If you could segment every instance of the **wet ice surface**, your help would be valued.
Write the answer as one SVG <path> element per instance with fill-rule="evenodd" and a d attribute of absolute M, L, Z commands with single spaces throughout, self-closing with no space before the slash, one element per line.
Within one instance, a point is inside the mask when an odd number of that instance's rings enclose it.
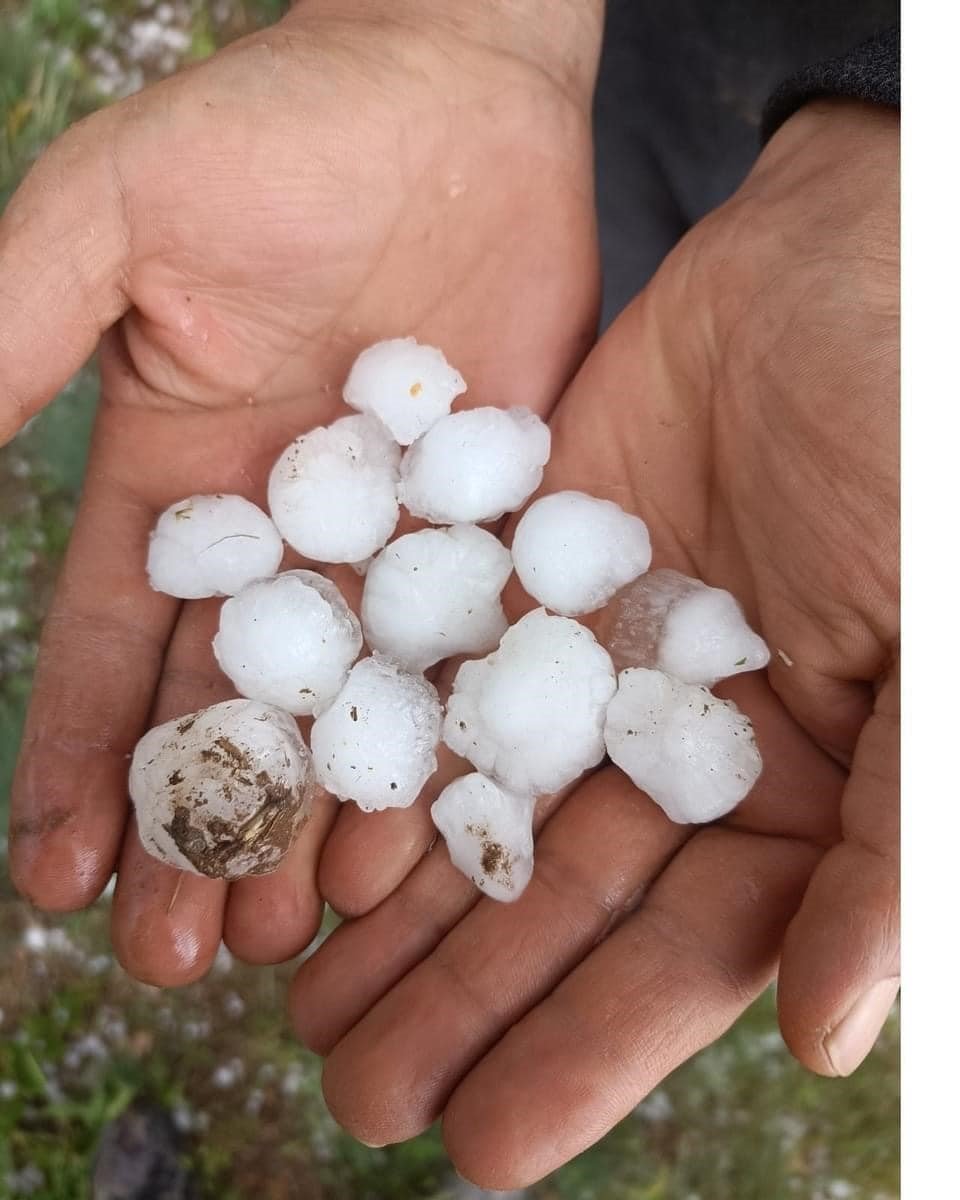
<path fill-rule="evenodd" d="M 349 675 L 345 686 L 327 710 L 319 715 L 311 732 L 311 746 L 318 778 L 326 789 L 343 800 L 353 800 L 364 812 L 411 805 L 437 766 L 436 747 L 440 738 L 441 708 L 436 689 L 420 675 L 407 672 L 394 663 L 376 655 L 356 663 Z"/>
<path fill-rule="evenodd" d="M 294 841 L 309 812 L 315 778 L 311 757 L 290 714 L 252 700 L 230 700 L 167 722 L 148 731 L 136 745 L 128 778 L 142 844 L 153 856 L 181 870 L 226 879 L 274 871 Z"/>
<path fill-rule="evenodd" d="M 431 808 L 432 819 L 446 842 L 451 861 L 487 895 L 501 901 L 514 901 L 527 886 L 533 871 L 533 842 L 532 823 L 535 798 L 509 793 L 483 774 L 473 773 L 455 780 L 444 789 Z"/>
<path fill-rule="evenodd" d="M 727 677 L 765 667 L 770 657 L 766 643 L 748 626 L 742 608 L 731 593 L 667 568 L 644 574 L 618 592 L 601 615 L 597 638 L 607 647 L 618 670 L 637 666 L 656 668 L 684 682 L 710 686 Z"/>
<path fill-rule="evenodd" d="M 732 702 L 717 698 L 704 687 L 680 682 L 655 669 L 633 668 L 620 673 L 617 692 L 607 710 L 604 737 L 610 759 L 676 823 L 706 823 L 725 815 L 744 799 L 760 775 L 762 765 L 751 723 Z"/>
<path fill-rule="evenodd" d="M 610 657 L 585 627 L 568 618 L 552 616 L 540 608 L 526 615 L 506 632 L 497 650 L 481 660 L 464 662 L 457 673 L 444 724 L 443 739 L 454 752 L 468 758 L 476 768 L 515 793 L 536 795 L 558 791 L 601 760 L 604 752 L 603 725 L 606 707 L 617 686 Z"/>
<path fill-rule="evenodd" d="M 280 536 L 271 519 L 252 502 L 235 495 L 196 495 L 172 504 L 159 518 L 150 538 L 147 562 L 148 579 L 154 589 L 182 599 L 192 599 L 234 594 L 252 580 L 275 574 L 284 553 Z"/>
<path fill-rule="evenodd" d="M 360 624 L 333 583 L 319 573 L 294 569 L 267 580 L 254 582 L 222 605 L 219 629 L 212 646 L 219 665 L 241 695 L 278 706 L 295 715 L 309 715 L 330 702 L 340 690 L 363 644 Z"/>

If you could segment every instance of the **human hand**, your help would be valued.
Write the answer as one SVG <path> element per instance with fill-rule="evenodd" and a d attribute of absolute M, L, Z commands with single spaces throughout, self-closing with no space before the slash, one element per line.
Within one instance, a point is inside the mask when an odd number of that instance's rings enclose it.
<path fill-rule="evenodd" d="M 277 25 L 75 126 L 45 154 L 11 202 L 0 225 L 0 441 L 9 437 L 57 391 L 95 348 L 101 336 L 102 395 L 84 492 L 65 566 L 46 627 L 12 800 L 9 862 L 16 886 L 39 907 L 65 911 L 91 903 L 118 868 L 113 920 L 116 954 L 131 973 L 154 984 L 184 983 L 203 974 L 222 940 L 248 961 L 283 960 L 306 945 L 320 922 L 315 861 L 337 805 L 325 799 L 279 872 L 233 885 L 176 872 L 147 856 L 128 817 L 126 778 L 131 748 L 146 727 L 229 695 L 210 650 L 219 601 L 179 603 L 148 588 L 145 569 L 148 530 L 168 503 L 197 492 L 237 492 L 263 503 L 268 466 L 293 437 L 338 415 L 340 386 L 355 352 L 381 337 L 411 333 L 443 347 L 469 380 L 471 403 L 528 404 L 545 413 L 592 340 L 597 294 L 588 104 L 600 36 L 596 5 L 464 4 L 453 17 L 439 0 L 338 5 L 329 0 L 305 0 Z"/>
<path fill-rule="evenodd" d="M 897 118 L 847 102 L 805 108 L 776 135 L 736 197 L 694 229 L 589 356 L 553 417 L 554 450 L 542 491 L 577 488 L 614 499 L 649 522 L 656 566 L 671 566 L 733 591 L 774 652 L 768 673 L 739 676 L 718 688 L 752 717 L 765 766 L 755 790 L 729 818 L 706 828 L 676 827 L 613 766 L 601 767 L 554 809 L 537 842 L 535 876 L 512 906 L 481 899 L 439 846 L 415 865 L 404 883 L 374 911 L 337 929 L 297 974 L 290 997 L 297 1031 L 325 1060 L 324 1090 L 333 1115 L 361 1140 L 377 1145 L 411 1137 L 442 1115 L 445 1142 L 460 1173 L 489 1188 L 522 1187 L 557 1167 L 601 1136 L 678 1064 L 726 1030 L 778 971 L 781 1030 L 797 1058 L 821 1074 L 849 1074 L 866 1055 L 895 996 L 898 981 L 897 218 Z M 530 603 L 515 595 L 514 616 Z"/>

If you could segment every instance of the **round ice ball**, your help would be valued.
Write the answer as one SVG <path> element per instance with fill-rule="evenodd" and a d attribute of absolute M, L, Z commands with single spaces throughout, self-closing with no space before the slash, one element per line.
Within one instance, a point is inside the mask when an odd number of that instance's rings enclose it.
<path fill-rule="evenodd" d="M 409 669 L 421 670 L 445 658 L 462 653 L 482 653 L 494 647 L 507 627 L 499 596 L 513 567 L 509 553 L 495 536 L 473 525 L 463 524 L 444 529 L 426 529 L 400 537 L 386 547 L 368 567 L 361 605 L 361 622 L 370 646 L 393 657 Z"/>
<path fill-rule="evenodd" d="M 646 524 L 614 503 L 574 491 L 562 491 L 541 497 L 530 505 L 516 527 L 512 547 L 513 561 L 520 581 L 529 595 L 554 612 L 569 616 L 591 612 L 603 606 L 616 591 L 648 569 L 652 557 Z"/>
<path fill-rule="evenodd" d="M 259 507 L 239 495 L 194 495 L 173 504 L 161 514 L 150 536 L 147 563 L 149 582 L 155 590 L 183 599 L 191 599 L 234 594 L 252 580 L 275 574 L 283 554 L 282 540 L 272 521 Z"/>
<path fill-rule="evenodd" d="M 538 609 L 526 615 L 504 634 L 498 649 L 482 660 L 465 662 L 459 669 L 448 704 L 443 731 L 444 741 L 454 752 L 469 759 L 477 769 L 515 793 L 535 795 L 558 791 L 601 760 L 604 753 L 603 728 L 606 706 L 616 689 L 616 679 L 609 655 L 582 624 Z"/>
<path fill-rule="evenodd" d="M 360 625 L 336 586 L 324 576 L 308 570 L 291 570 L 266 580 L 253 582 L 222 605 L 219 628 L 212 645 L 218 664 L 241 695 L 276 706 L 296 715 L 309 715 L 330 702 L 342 688 L 348 671 L 363 646 Z"/>
<path fill-rule="evenodd" d="M 440 738 L 441 707 L 436 689 L 420 675 L 406 672 L 396 664 L 375 655 L 358 662 L 350 672 L 344 687 L 331 705 L 318 716 L 311 733 L 311 745 L 318 778 L 324 787 L 343 801 L 352 800 L 365 812 L 410 806 L 437 767 L 436 748 Z"/>
<path fill-rule="evenodd" d="M 550 452 L 551 436 L 548 426 L 529 409 L 484 407 L 444 416 L 408 449 L 401 462 L 399 498 L 411 513 L 437 524 L 491 521 L 519 508 L 539 486 Z"/>
<path fill-rule="evenodd" d="M 381 341 L 364 350 L 354 362 L 344 387 L 343 398 L 351 408 L 377 415 L 400 445 L 409 445 L 449 411 L 453 400 L 467 389 L 461 375 L 448 363 L 441 350 L 417 342 L 412 336 Z"/>
<path fill-rule="evenodd" d="M 298 437 L 282 454 L 271 471 L 268 486 L 268 502 L 275 524 L 288 543 L 303 555 L 322 563 L 358 563 L 369 557 L 384 545 L 396 526 L 400 510 L 396 494 L 400 449 L 376 417 L 356 415 L 345 417 Z"/>
<path fill-rule="evenodd" d="M 142 844 L 151 855 L 177 869 L 216 878 L 232 879 L 269 873 L 279 866 L 309 814 L 315 779 L 311 758 L 293 718 L 284 712 L 252 700 L 230 700 L 156 726 L 143 736 L 134 749 L 128 782 Z"/>
<path fill-rule="evenodd" d="M 535 799 L 510 793 L 482 774 L 472 773 L 455 780 L 444 789 L 431 808 L 432 821 L 444 837 L 452 863 L 483 892 L 494 899 L 508 902 L 517 899 L 527 886 L 533 871 L 533 842 L 532 821 Z"/>
<path fill-rule="evenodd" d="M 605 741 L 610 758 L 676 823 L 712 822 L 730 811 L 745 798 L 761 773 L 762 764 L 750 721 L 731 701 L 719 699 L 702 686 L 683 683 L 657 670 L 633 667 L 620 673 L 618 691 L 607 710 Z"/>

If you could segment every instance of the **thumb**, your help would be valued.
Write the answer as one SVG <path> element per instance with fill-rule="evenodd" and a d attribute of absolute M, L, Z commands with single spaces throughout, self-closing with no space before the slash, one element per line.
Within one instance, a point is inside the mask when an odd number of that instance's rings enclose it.
<path fill-rule="evenodd" d="M 866 722 L 858 740 L 842 809 L 843 840 L 828 852 L 817 867 L 785 939 L 778 982 L 778 1004 L 783 1035 L 795 1056 L 806 1066 L 823 1075 L 848 1075 L 858 1067 L 874 1044 L 899 989 L 899 661 L 878 694 L 873 714 Z"/>
<path fill-rule="evenodd" d="M 94 351 L 102 333 L 129 307 L 124 288 L 129 239 L 121 179 L 114 154 L 117 110 L 107 110 L 72 127 L 43 153 L 11 200 L 0 222 L 0 445 L 4 444 L 66 383 Z"/>

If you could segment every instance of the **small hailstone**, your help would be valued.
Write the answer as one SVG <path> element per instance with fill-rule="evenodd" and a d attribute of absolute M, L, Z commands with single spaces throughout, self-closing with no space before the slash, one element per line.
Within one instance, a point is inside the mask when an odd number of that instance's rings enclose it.
<path fill-rule="evenodd" d="M 441 708 L 436 689 L 421 676 L 403 671 L 397 664 L 376 655 L 359 661 L 350 672 L 344 688 L 329 707 L 318 716 L 311 733 L 311 745 L 318 778 L 324 788 L 342 800 L 353 800 L 364 811 L 409 807 L 437 767 L 436 748 L 440 738 Z"/>
<path fill-rule="evenodd" d="M 270 579 L 253 582 L 221 607 L 219 630 L 212 643 L 217 662 L 241 695 L 280 707 L 295 715 L 308 715 L 327 705 L 342 688 L 349 669 L 363 647 L 360 625 L 336 586 L 326 577 L 308 570 L 290 570 Z"/>
<path fill-rule="evenodd" d="M 277 868 L 308 816 L 315 779 L 311 758 L 291 715 L 256 701 L 237 699 L 223 702 L 157 726 L 143 736 L 134 749 L 128 782 L 142 843 L 151 855 L 178 869 L 212 877 L 230 879 L 269 873 Z"/>
<path fill-rule="evenodd" d="M 608 706 L 605 731 L 606 748 L 613 761 L 678 824 L 712 822 L 735 808 L 746 796 L 760 775 L 762 764 L 750 722 L 731 701 L 720 700 L 702 686 L 683 683 L 657 670 L 633 668 L 620 673 L 618 692 Z"/>
<path fill-rule="evenodd" d="M 290 545 L 306 557 L 326 563 L 359 563 L 384 546 L 395 528 L 399 514 L 397 484 L 400 449 L 377 419 L 366 415 L 352 415 L 316 429 L 296 439 L 280 456 L 269 475 L 268 491 L 269 509 L 279 531 Z"/>
<path fill-rule="evenodd" d="M 171 505 L 159 518 L 150 537 L 147 564 L 149 582 L 155 590 L 183 599 L 191 599 L 234 594 L 252 580 L 273 575 L 279 566 L 283 551 L 281 538 L 270 518 L 253 503 L 237 495 L 195 495 Z"/>
<path fill-rule="evenodd" d="M 439 419 L 449 413 L 453 400 L 467 390 L 461 375 L 448 363 L 440 350 L 417 342 L 412 336 L 381 341 L 364 350 L 354 362 L 343 390 L 343 399 L 352 408 L 373 414 L 381 420 L 398 443 L 409 446 Z"/>
<path fill-rule="evenodd" d="M 641 519 L 627 513 L 616 504 L 574 491 L 563 491 L 542 497 L 531 505 L 518 523 L 511 548 L 518 577 L 527 593 L 548 608 L 567 617 L 599 609 L 619 589 L 648 569 L 652 555 L 647 527 Z"/>
<path fill-rule="evenodd" d="M 465 662 L 457 673 L 444 724 L 443 739 L 454 752 L 466 757 L 481 771 L 515 793 L 535 795 L 559 790 L 602 759 L 604 753 L 603 728 L 605 708 L 616 689 L 615 674 L 609 656 L 586 627 L 565 617 L 551 616 L 541 608 L 526 615 L 504 634 L 498 649 L 482 660 Z"/>
<path fill-rule="evenodd" d="M 433 822 L 444 837 L 452 863 L 487 895 L 501 901 L 515 901 L 527 886 L 533 870 L 533 843 L 532 822 L 534 797 L 514 795 L 480 773 L 471 773 L 452 782 L 443 790 L 430 809 Z"/>
<path fill-rule="evenodd" d="M 491 521 L 519 508 L 539 485 L 550 453 L 551 436 L 548 426 L 527 408 L 504 409 L 485 407 L 455 413 L 442 418 L 409 448 L 401 462 L 399 498 L 409 511 L 436 524 Z"/>
<path fill-rule="evenodd" d="M 658 669 L 684 682 L 711 686 L 723 678 L 765 667 L 771 658 L 765 642 L 749 628 L 740 605 L 731 593 L 666 568 L 643 575 L 618 593 L 603 612 L 603 629 L 598 636 L 610 653 L 617 669 L 642 666 Z"/>
<path fill-rule="evenodd" d="M 444 529 L 427 529 L 402 536 L 386 546 L 368 568 L 361 605 L 361 620 L 368 644 L 413 670 L 422 670 L 443 659 L 462 653 L 481 653 L 494 648 L 507 627 L 499 596 L 513 567 L 510 554 L 495 536 L 473 525 L 463 524 Z"/>

